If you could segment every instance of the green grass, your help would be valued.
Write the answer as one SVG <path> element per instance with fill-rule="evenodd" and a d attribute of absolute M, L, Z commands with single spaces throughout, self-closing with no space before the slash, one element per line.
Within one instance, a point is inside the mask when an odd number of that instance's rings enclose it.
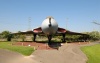
<path fill-rule="evenodd" d="M 88 59 L 87 63 L 100 63 L 100 44 L 96 44 L 98 45 L 88 46 L 81 47 L 81 50 L 87 55 Z"/>
<path fill-rule="evenodd" d="M 11 45 L 11 42 L 0 42 L 0 48 L 2 49 L 6 49 L 20 53 L 26 56 L 27 56 L 31 55 L 34 50 L 34 48 L 33 47 L 25 46 L 19 46 Z"/>

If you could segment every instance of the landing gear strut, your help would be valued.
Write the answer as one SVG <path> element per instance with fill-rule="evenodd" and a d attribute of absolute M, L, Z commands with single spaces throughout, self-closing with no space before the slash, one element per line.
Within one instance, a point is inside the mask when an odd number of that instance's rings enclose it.
<path fill-rule="evenodd" d="M 48 45 L 52 45 L 51 44 L 52 35 L 48 35 Z"/>
<path fill-rule="evenodd" d="M 34 42 L 36 42 L 36 34 L 33 34 L 34 38 L 33 39 Z"/>
<path fill-rule="evenodd" d="M 65 38 L 65 34 L 62 34 L 63 40 L 62 38 L 62 42 L 66 42 Z"/>

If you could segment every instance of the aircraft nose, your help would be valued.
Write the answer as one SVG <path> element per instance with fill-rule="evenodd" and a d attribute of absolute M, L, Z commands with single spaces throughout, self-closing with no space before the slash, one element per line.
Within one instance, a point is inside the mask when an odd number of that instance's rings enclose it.
<path fill-rule="evenodd" d="M 57 32 L 58 26 L 57 22 L 51 17 L 46 18 L 42 23 L 41 26 L 42 31 L 46 34 L 48 35 L 53 34 L 55 34 Z"/>

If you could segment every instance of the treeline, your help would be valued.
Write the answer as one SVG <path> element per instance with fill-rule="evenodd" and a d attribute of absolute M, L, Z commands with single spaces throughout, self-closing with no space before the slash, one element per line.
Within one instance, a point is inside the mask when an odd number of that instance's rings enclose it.
<path fill-rule="evenodd" d="M 1 41 L 11 41 L 13 39 L 17 39 L 15 40 L 21 39 L 21 41 L 24 41 L 26 37 L 26 35 L 21 35 L 23 34 L 18 35 L 11 33 L 13 32 L 8 31 L 4 31 L 0 33 L 0 37 Z M 4 39 L 6 40 L 1 40 Z M 19 32 L 18 31 L 18 33 L 19 33 Z"/>
<path fill-rule="evenodd" d="M 66 40 L 69 41 L 96 41 L 100 40 L 100 32 L 96 31 L 91 31 L 93 32 L 83 32 L 83 34 L 88 34 L 86 35 L 66 35 Z"/>
<path fill-rule="evenodd" d="M 73 41 L 84 41 L 84 39 L 88 41 L 95 41 L 100 40 L 100 32 L 96 31 L 91 31 L 93 32 L 85 32 L 83 33 L 88 35 L 89 36 L 77 35 L 70 35 L 66 34 L 66 40 L 67 42 L 70 41 L 68 42 Z M 9 31 L 4 31 L 0 33 L 0 39 L 6 39 L 6 41 L 11 41 L 11 39 L 21 39 L 21 41 L 25 41 L 27 35 L 15 35 L 13 34 Z M 33 39 L 33 35 L 32 34 L 27 36 L 32 36 L 30 37 L 32 41 Z M 56 38 L 57 38 L 60 39 L 58 38 L 62 39 L 62 36 L 56 36 Z"/>

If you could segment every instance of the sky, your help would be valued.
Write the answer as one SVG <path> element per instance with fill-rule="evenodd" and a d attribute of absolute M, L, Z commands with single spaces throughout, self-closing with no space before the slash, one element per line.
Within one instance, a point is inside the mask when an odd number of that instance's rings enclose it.
<path fill-rule="evenodd" d="M 0 32 L 7 30 L 8 31 L 15 32 L 20 31 L 24 31 L 29 29 L 33 29 L 37 27 L 41 26 L 41 24 L 43 21 L 47 16 L 51 16 L 54 17 L 54 18 L 57 22 L 59 27 L 61 27 L 71 31 L 78 32 L 88 32 L 96 30 L 94 31 L 100 31 L 100 26 L 92 23 L 94 21 L 98 23 L 100 23 L 100 0 L 0 0 Z M 30 21 L 30 25 L 29 23 Z"/>

